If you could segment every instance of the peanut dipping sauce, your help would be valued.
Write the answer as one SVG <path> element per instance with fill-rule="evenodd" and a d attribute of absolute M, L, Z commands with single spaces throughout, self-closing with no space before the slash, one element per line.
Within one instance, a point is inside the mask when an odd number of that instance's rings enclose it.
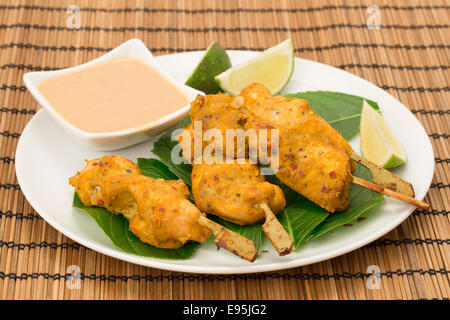
<path fill-rule="evenodd" d="M 138 127 L 159 119 L 186 106 L 189 102 L 188 97 L 160 73 L 143 62 L 133 58 L 119 58 L 107 62 L 47 79 L 39 85 L 39 89 L 47 100 L 60 115 L 75 126 L 84 131 L 94 133 L 111 132 Z"/>

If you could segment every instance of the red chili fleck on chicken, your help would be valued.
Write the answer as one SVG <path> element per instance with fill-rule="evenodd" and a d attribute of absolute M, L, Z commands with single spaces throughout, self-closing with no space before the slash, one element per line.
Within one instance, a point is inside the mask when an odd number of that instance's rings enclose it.
<path fill-rule="evenodd" d="M 336 173 L 337 172 L 333 171 L 329 173 L 329 174 L 331 178 L 336 178 Z"/>
<path fill-rule="evenodd" d="M 105 202 L 101 199 L 98 199 L 97 202 L 98 205 L 103 205 L 104 203 Z"/>
<path fill-rule="evenodd" d="M 321 191 L 323 193 L 328 193 L 332 190 L 331 189 L 324 186 Z"/>
<path fill-rule="evenodd" d="M 286 156 L 285 157 L 289 159 L 294 159 L 295 157 L 293 153 L 288 153 L 284 155 Z"/>
<path fill-rule="evenodd" d="M 291 163 L 290 166 L 293 170 L 296 170 L 297 169 L 297 165 L 295 163 Z"/>

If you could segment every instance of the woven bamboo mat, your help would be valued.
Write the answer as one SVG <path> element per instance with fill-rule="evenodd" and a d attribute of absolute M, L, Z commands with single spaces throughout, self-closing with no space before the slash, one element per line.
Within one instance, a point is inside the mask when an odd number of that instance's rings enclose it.
<path fill-rule="evenodd" d="M 449 234 L 450 190 L 449 99 L 449 6 L 447 1 L 377 1 L 381 16 L 381 29 L 368 29 L 366 25 L 368 1 L 225 0 L 221 1 L 107 1 L 67 0 L 37 1 L 1 1 L 0 6 L 0 289 L 0 299 L 423 299 L 448 299 L 450 295 L 449 273 L 450 269 Z M 427 130 L 435 152 L 436 169 L 431 188 L 425 200 L 432 204 L 433 210 L 428 212 L 417 210 L 399 227 L 374 243 L 345 255 L 322 263 L 276 272 L 242 275 L 196 275 L 163 271 L 131 264 L 102 255 L 75 243 L 48 225 L 31 207 L 22 194 L 15 175 L 14 156 L 20 134 L 39 106 L 25 89 L 22 79 L 23 72 L 73 66 L 95 58 L 124 41 L 134 37 L 142 39 L 155 55 L 204 49 L 214 40 L 229 49 L 262 50 L 290 37 L 294 40 L 297 56 L 335 66 L 358 75 L 385 89 L 410 108 Z M 81 289 L 67 289 L 67 268 L 70 264 L 79 266 L 82 272 Z M 67 30 L 66 21 L 70 15 L 66 10 L 71 4 L 81 7 L 81 30 Z M 368 265 L 379 265 L 381 273 L 380 289 L 367 289 Z"/>

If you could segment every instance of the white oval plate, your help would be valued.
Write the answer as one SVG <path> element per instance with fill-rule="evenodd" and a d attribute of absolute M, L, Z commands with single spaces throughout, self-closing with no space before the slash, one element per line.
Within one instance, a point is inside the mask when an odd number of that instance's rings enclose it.
<path fill-rule="evenodd" d="M 22 191 L 33 208 L 52 226 L 70 238 L 85 246 L 102 253 L 122 260 L 146 266 L 175 271 L 198 273 L 213 273 L 226 274 L 270 271 L 300 266 L 318 262 L 341 255 L 365 245 L 384 235 L 405 220 L 415 207 L 387 197 L 384 202 L 369 212 L 366 219 L 349 227 L 342 227 L 308 243 L 289 255 L 280 258 L 267 240 L 264 244 L 262 252 L 253 264 L 242 260 L 224 250 L 217 251 L 213 243 L 204 243 L 191 259 L 178 261 L 154 259 L 128 254 L 115 247 L 90 216 L 71 207 L 74 190 L 68 183 L 68 179 L 84 166 L 84 159 L 90 159 L 109 154 L 118 154 L 134 160 L 139 157 L 152 157 L 150 151 L 155 138 L 137 145 L 114 152 L 96 152 L 84 148 L 60 130 L 44 110 L 40 110 L 30 121 L 21 135 L 16 152 L 16 173 Z M 393 172 L 413 183 L 417 199 L 423 199 L 430 185 L 434 170 L 434 154 L 428 137 L 423 127 L 407 108 L 389 94 L 371 83 L 347 72 L 319 63 L 303 59 L 295 58 L 295 70 L 292 79 L 284 91 L 289 93 L 311 90 L 326 90 L 342 92 L 362 96 L 378 102 L 384 118 L 400 140 L 407 154 L 408 162 Z M 177 80 L 184 81 L 190 74 L 202 56 L 204 52 L 189 52 L 156 57 L 162 68 Z M 228 51 L 234 65 L 254 56 L 257 52 L 241 51 Z M 359 151 L 359 136 L 350 141 L 355 151 Z"/>

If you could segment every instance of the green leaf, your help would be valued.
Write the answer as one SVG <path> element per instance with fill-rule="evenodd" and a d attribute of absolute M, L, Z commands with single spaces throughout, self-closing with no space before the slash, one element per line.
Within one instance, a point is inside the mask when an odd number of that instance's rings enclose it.
<path fill-rule="evenodd" d="M 326 91 L 311 91 L 309 92 L 301 92 L 284 95 L 287 97 L 293 97 L 307 100 L 312 109 L 318 113 L 323 118 L 332 126 L 340 132 L 345 139 L 349 139 L 359 132 L 359 127 L 362 108 L 362 103 L 364 99 L 375 109 L 379 110 L 378 104 L 371 100 L 353 95 L 343 93 Z"/>
<path fill-rule="evenodd" d="M 157 156 L 158 156 L 161 162 L 168 167 L 169 170 L 179 178 L 183 180 L 188 186 L 191 186 L 191 173 L 192 169 L 191 165 L 183 163 L 179 164 L 172 163 L 172 150 L 179 142 L 171 140 L 172 132 L 179 128 L 186 126 L 190 123 L 190 117 L 188 117 L 175 126 L 170 129 L 159 138 L 154 144 L 152 152 Z"/>
<path fill-rule="evenodd" d="M 128 240 L 127 233 L 130 232 L 128 226 L 129 226 L 128 221 L 122 221 L 127 218 L 119 217 L 122 219 L 117 219 L 118 216 L 108 212 L 110 219 L 110 224 L 111 238 L 116 240 L 115 244 L 123 251 L 129 253 L 139 255 L 139 252 L 136 251 Z"/>
<path fill-rule="evenodd" d="M 284 210 L 279 217 L 279 221 L 288 232 L 294 241 L 294 251 L 300 245 L 308 241 L 311 233 L 315 228 L 329 216 L 328 212 L 302 196 L 298 195 Z"/>
<path fill-rule="evenodd" d="M 170 171 L 167 166 L 160 161 L 156 159 L 150 158 L 138 158 L 137 163 L 141 170 L 144 175 L 155 179 L 162 178 L 160 179 L 170 180 L 177 179 L 177 176 Z"/>
<path fill-rule="evenodd" d="M 372 208 L 383 201 L 383 195 L 362 187 L 355 184 L 351 184 L 350 189 L 350 206 L 348 210 L 340 212 L 336 212 L 332 214 L 314 229 L 311 235 L 311 240 L 318 237 L 333 229 L 337 228 L 345 224 L 347 224 L 355 220 Z M 368 169 L 358 164 L 357 167 L 353 175 L 372 182 L 372 175 Z"/>

